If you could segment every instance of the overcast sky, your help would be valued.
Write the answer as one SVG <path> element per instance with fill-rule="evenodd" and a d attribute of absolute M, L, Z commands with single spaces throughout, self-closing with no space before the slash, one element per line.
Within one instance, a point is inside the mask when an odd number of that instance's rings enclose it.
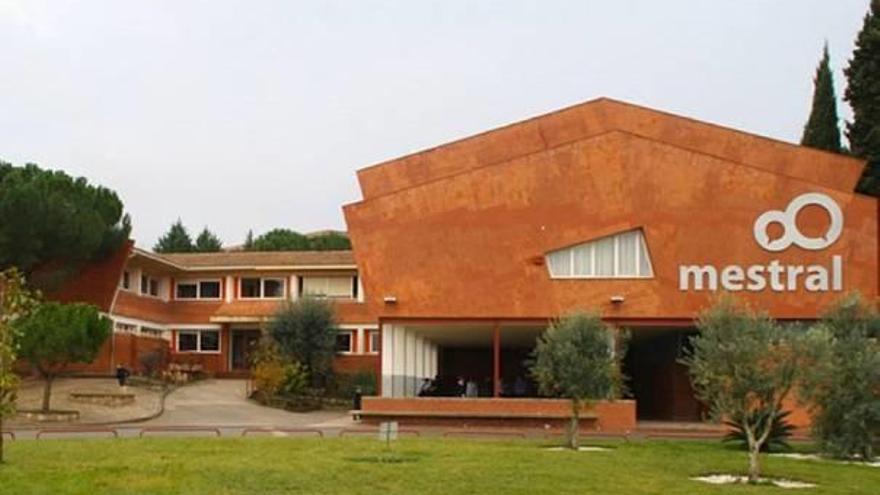
<path fill-rule="evenodd" d="M 371 164 L 600 96 L 617 98 L 785 140 L 797 142 L 809 111 L 813 75 L 824 39 L 830 42 L 838 94 L 843 96 L 843 72 L 869 0 L 737 0 L 399 1 L 74 1 L 0 0 L 0 158 L 18 164 L 33 162 L 83 177 L 116 190 L 132 216 L 137 245 L 149 248 L 178 216 L 194 232 L 207 225 L 228 244 L 240 244 L 251 227 L 257 234 L 278 226 L 304 231 L 345 227 L 340 205 L 360 199 L 354 171 Z"/>

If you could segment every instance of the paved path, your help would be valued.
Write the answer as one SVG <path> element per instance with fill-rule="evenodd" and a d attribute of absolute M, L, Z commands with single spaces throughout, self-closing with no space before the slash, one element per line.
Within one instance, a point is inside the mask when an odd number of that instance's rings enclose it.
<path fill-rule="evenodd" d="M 166 397 L 165 412 L 160 417 L 140 424 L 140 426 L 183 425 L 212 426 L 255 426 L 341 428 L 351 427 L 355 425 L 346 411 L 335 410 L 298 413 L 262 406 L 246 398 L 246 380 L 227 379 L 217 380 L 211 379 L 187 385 L 176 390 Z"/>

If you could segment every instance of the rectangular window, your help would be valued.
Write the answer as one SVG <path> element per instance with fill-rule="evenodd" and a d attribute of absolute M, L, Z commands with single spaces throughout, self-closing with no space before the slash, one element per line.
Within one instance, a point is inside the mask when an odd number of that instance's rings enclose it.
<path fill-rule="evenodd" d="M 637 257 L 638 235 L 636 231 L 630 231 L 617 236 L 618 242 L 618 267 L 617 274 L 620 276 L 636 276 L 638 271 L 637 264 Z"/>
<path fill-rule="evenodd" d="M 118 332 L 133 333 L 137 333 L 137 327 L 136 325 L 119 322 L 115 322 L 115 330 Z"/>
<path fill-rule="evenodd" d="M 261 298 L 261 282 L 259 278 L 242 278 L 240 281 L 240 298 Z"/>
<path fill-rule="evenodd" d="M 263 279 L 263 298 L 284 298 L 284 279 Z"/>
<path fill-rule="evenodd" d="M 141 275 L 140 288 L 140 293 L 142 294 L 146 294 L 148 293 L 149 283 L 149 279 L 147 275 L 143 274 Z"/>
<path fill-rule="evenodd" d="M 221 290 L 220 289 L 220 281 L 201 281 L 199 284 L 199 299 L 219 299 Z"/>
<path fill-rule="evenodd" d="M 163 333 L 164 333 L 162 329 L 144 326 L 140 328 L 143 335 L 154 337 L 162 337 Z"/>
<path fill-rule="evenodd" d="M 353 334 L 355 332 L 349 331 L 339 331 L 336 336 L 336 351 L 340 353 L 349 353 L 353 352 L 353 341 L 354 343 Z"/>
<path fill-rule="evenodd" d="M 353 277 L 349 276 L 340 276 L 338 277 L 302 277 L 303 285 L 303 294 L 322 297 L 337 298 L 352 298 L 354 293 L 353 290 Z"/>
<path fill-rule="evenodd" d="M 176 297 L 179 299 L 194 299 L 198 298 L 198 284 L 194 283 L 177 283 Z"/>
<path fill-rule="evenodd" d="M 186 330 L 177 332 L 177 352 L 192 352 L 215 353 L 220 351 L 220 334 L 219 330 Z"/>
<path fill-rule="evenodd" d="M 594 251 L 595 259 L 595 272 L 596 276 L 609 277 L 614 275 L 614 249 L 615 241 L 613 237 L 609 237 L 596 242 Z"/>
<path fill-rule="evenodd" d="M 380 334 L 378 330 L 369 330 L 367 333 L 368 350 L 366 351 L 369 353 L 378 353 L 380 345 L 379 344 L 379 340 Z"/>
<path fill-rule="evenodd" d="M 198 348 L 199 332 L 178 332 L 177 336 L 178 336 L 177 348 L 178 352 L 197 352 Z"/>
<path fill-rule="evenodd" d="M 128 271 L 124 271 L 122 277 L 121 283 L 121 287 L 124 289 L 129 290 L 131 287 L 130 273 Z"/>
<path fill-rule="evenodd" d="M 250 277 L 240 279 L 240 298 L 247 299 L 280 299 L 284 297 L 285 285 L 285 280 L 282 278 L 264 278 Z"/>
<path fill-rule="evenodd" d="M 149 284 L 149 293 L 151 296 L 158 297 L 159 293 L 159 281 L 155 279 L 151 278 L 150 277 Z"/>
<path fill-rule="evenodd" d="M 204 281 L 182 281 L 177 283 L 175 295 L 177 299 L 205 299 L 216 300 L 221 298 L 221 285 L 219 280 L 206 280 Z"/>

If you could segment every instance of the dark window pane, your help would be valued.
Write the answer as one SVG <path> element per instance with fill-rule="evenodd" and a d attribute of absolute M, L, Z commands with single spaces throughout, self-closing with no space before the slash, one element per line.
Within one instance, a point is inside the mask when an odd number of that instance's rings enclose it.
<path fill-rule="evenodd" d="M 144 294 L 148 293 L 148 277 L 144 275 L 141 276 L 140 293 Z"/>
<path fill-rule="evenodd" d="M 241 278 L 241 292 L 240 296 L 244 298 L 258 298 L 261 296 L 260 291 L 260 282 L 261 282 L 259 278 Z"/>
<path fill-rule="evenodd" d="M 336 337 L 336 352 L 350 352 L 351 350 L 352 334 L 349 332 L 339 332 Z"/>
<path fill-rule="evenodd" d="M 369 352 L 378 352 L 379 348 L 379 331 L 374 331 L 369 333 L 369 337 L 370 347 Z"/>
<path fill-rule="evenodd" d="M 159 289 L 159 285 L 158 281 L 154 279 L 150 279 L 149 284 L 149 291 L 150 295 L 154 296 L 158 296 Z"/>
<path fill-rule="evenodd" d="M 197 297 L 197 284 L 178 284 L 176 290 L 177 294 L 176 297 L 182 299 L 193 299 Z"/>
<path fill-rule="evenodd" d="M 123 276 L 122 287 L 126 289 L 130 289 L 130 274 L 127 270 L 123 274 Z"/>
<path fill-rule="evenodd" d="M 264 293 L 263 297 L 270 298 L 279 298 L 283 297 L 283 289 L 284 285 L 282 280 L 276 279 L 266 279 L 263 281 L 264 285 Z"/>
<path fill-rule="evenodd" d="M 190 332 L 188 333 L 178 333 L 178 350 L 183 352 L 188 351 L 198 351 L 198 334 Z"/>
<path fill-rule="evenodd" d="M 220 297 L 220 285 L 219 281 L 209 281 L 205 282 L 200 282 L 200 298 L 208 298 L 215 299 Z"/>
<path fill-rule="evenodd" d="M 201 334 L 201 351 L 219 351 L 219 331 L 202 331 Z"/>

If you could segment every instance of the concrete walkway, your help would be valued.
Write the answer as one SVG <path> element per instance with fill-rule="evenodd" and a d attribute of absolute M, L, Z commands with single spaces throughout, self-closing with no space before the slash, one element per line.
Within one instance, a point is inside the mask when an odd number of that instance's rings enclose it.
<path fill-rule="evenodd" d="M 346 411 L 335 410 L 298 413 L 262 406 L 248 399 L 246 395 L 247 380 L 234 379 L 210 379 L 183 386 L 166 397 L 165 412 L 157 418 L 143 423 L 138 426 L 188 425 L 193 426 L 305 427 L 316 428 L 347 428 L 355 425 Z"/>

